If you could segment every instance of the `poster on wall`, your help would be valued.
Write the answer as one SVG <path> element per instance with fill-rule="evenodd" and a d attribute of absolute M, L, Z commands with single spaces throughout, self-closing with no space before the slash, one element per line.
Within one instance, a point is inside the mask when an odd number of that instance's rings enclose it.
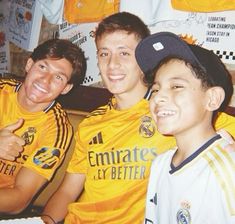
<path fill-rule="evenodd" d="M 19 47 L 28 51 L 33 51 L 33 50 L 38 44 L 41 25 L 42 19 L 42 13 L 40 9 L 40 3 L 36 0 L 20 0 L 14 1 L 12 0 L 11 2 L 9 19 L 8 24 L 8 39 L 13 43 Z"/>
<path fill-rule="evenodd" d="M 7 0 L 3 0 L 1 1 L 0 2 L 0 72 L 1 76 L 4 76 L 4 74 L 9 72 L 10 70 L 10 55 L 9 42 L 7 39 L 7 25 L 8 11 L 9 13 L 8 6 L 8 2 Z"/>
<path fill-rule="evenodd" d="M 97 65 L 96 50 L 96 48 L 94 38 L 94 32 L 95 28 L 97 25 L 97 23 L 90 23 L 74 24 L 70 24 L 66 21 L 65 21 L 60 25 L 59 32 L 59 38 L 64 39 L 68 39 L 72 42 L 78 45 L 84 52 L 87 59 L 87 70 L 85 78 L 83 84 L 87 86 L 97 83 L 101 81 L 101 79 Z"/>
<path fill-rule="evenodd" d="M 157 18 L 158 16 L 157 22 L 150 29 L 152 33 L 163 31 L 170 31 L 175 33 L 183 37 L 188 42 L 197 44 L 206 48 L 214 51 L 221 59 L 224 63 L 228 64 L 235 65 L 235 11 L 224 11 L 205 13 L 189 12 L 177 10 L 173 9 L 170 1 L 162 1 L 158 9 Z"/>

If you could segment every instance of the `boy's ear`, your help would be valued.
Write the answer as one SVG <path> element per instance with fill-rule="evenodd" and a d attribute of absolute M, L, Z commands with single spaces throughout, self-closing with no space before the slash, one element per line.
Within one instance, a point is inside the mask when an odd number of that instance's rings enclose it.
<path fill-rule="evenodd" d="M 33 58 L 28 58 L 28 59 L 25 66 L 25 71 L 28 72 L 34 63 L 35 62 L 31 59 Z"/>
<path fill-rule="evenodd" d="M 212 87 L 207 90 L 207 98 L 208 96 L 207 109 L 210 111 L 214 111 L 218 109 L 221 105 L 223 102 L 225 97 L 225 93 L 223 89 L 224 88 L 222 88 L 218 86 L 214 86 L 216 87 Z"/>
<path fill-rule="evenodd" d="M 65 95 L 66 94 L 73 88 L 73 84 L 69 84 L 69 82 L 65 87 L 64 89 L 61 93 L 61 95 Z"/>

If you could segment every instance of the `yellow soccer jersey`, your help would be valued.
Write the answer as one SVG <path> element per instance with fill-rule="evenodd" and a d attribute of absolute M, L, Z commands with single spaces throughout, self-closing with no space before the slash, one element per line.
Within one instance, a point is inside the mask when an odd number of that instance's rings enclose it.
<path fill-rule="evenodd" d="M 172 7 L 178 10 L 188 11 L 195 12 L 212 12 L 230 10 L 234 10 L 235 8 L 235 1 L 233 0 L 206 0 L 202 1 L 194 0 L 171 0 Z"/>
<path fill-rule="evenodd" d="M 47 109 L 41 112 L 30 113 L 24 110 L 17 102 L 17 92 L 20 87 L 20 83 L 14 80 L 0 80 L 0 129 L 15 122 L 20 118 L 24 118 L 24 125 L 14 133 L 19 136 L 23 137 L 26 143 L 23 152 L 13 162 L 0 159 L 0 187 L 8 187 L 13 185 L 16 176 L 21 167 L 23 166 L 33 170 L 47 179 L 51 178 L 54 172 L 64 157 L 65 152 L 69 145 L 73 134 L 73 130 L 65 111 L 62 109 L 60 104 L 56 103 L 51 104 Z"/>
<path fill-rule="evenodd" d="M 215 123 L 215 126 L 216 130 L 224 129 L 225 130 L 232 135 L 235 140 L 235 117 L 227 114 L 225 113 L 220 113 L 220 114 L 217 119 Z"/>
<path fill-rule="evenodd" d="M 119 11 L 119 1 L 121 0 L 95 0 L 97 1 L 91 0 L 65 0 L 64 7 L 64 16 L 66 20 L 70 23 L 96 22 L 99 21 L 105 17 L 106 17 Z"/>
<path fill-rule="evenodd" d="M 67 171 L 71 173 L 86 173 L 86 178 L 85 189 L 78 203 L 69 204 L 69 214 L 66 219 L 66 223 L 96 223 L 109 224 L 142 223 L 144 215 L 145 196 L 150 167 L 152 161 L 158 154 L 163 152 L 175 145 L 175 140 L 171 137 L 164 137 L 158 133 L 149 112 L 149 104 L 148 100 L 144 99 L 131 108 L 123 111 L 118 111 L 114 109 L 111 103 L 94 111 L 89 118 L 85 119 L 79 126 L 76 136 L 76 144 L 75 151 Z"/>

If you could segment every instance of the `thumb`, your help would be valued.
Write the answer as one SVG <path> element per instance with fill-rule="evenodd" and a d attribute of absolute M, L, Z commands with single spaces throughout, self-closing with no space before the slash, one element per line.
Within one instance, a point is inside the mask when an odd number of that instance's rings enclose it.
<path fill-rule="evenodd" d="M 5 129 L 10 130 L 8 131 L 13 132 L 18 129 L 23 125 L 24 120 L 23 120 L 21 117 L 18 121 L 5 127 Z"/>

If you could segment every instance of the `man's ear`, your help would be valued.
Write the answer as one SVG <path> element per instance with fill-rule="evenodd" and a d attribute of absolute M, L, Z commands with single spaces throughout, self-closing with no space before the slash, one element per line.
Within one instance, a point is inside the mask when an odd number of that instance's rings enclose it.
<path fill-rule="evenodd" d="M 28 72 L 34 63 L 35 62 L 31 59 L 33 58 L 29 58 L 26 63 L 25 67 L 25 71 Z"/>
<path fill-rule="evenodd" d="M 214 111 L 218 109 L 221 105 L 223 102 L 225 97 L 225 93 L 223 89 L 224 88 L 218 87 L 220 86 L 216 86 L 214 87 L 210 87 L 207 91 L 207 99 L 208 97 L 207 105 L 207 109 L 210 111 Z"/>
<path fill-rule="evenodd" d="M 61 95 L 65 95 L 66 94 L 73 88 L 73 84 L 69 84 L 69 82 L 65 87 L 64 89 L 61 93 Z"/>

